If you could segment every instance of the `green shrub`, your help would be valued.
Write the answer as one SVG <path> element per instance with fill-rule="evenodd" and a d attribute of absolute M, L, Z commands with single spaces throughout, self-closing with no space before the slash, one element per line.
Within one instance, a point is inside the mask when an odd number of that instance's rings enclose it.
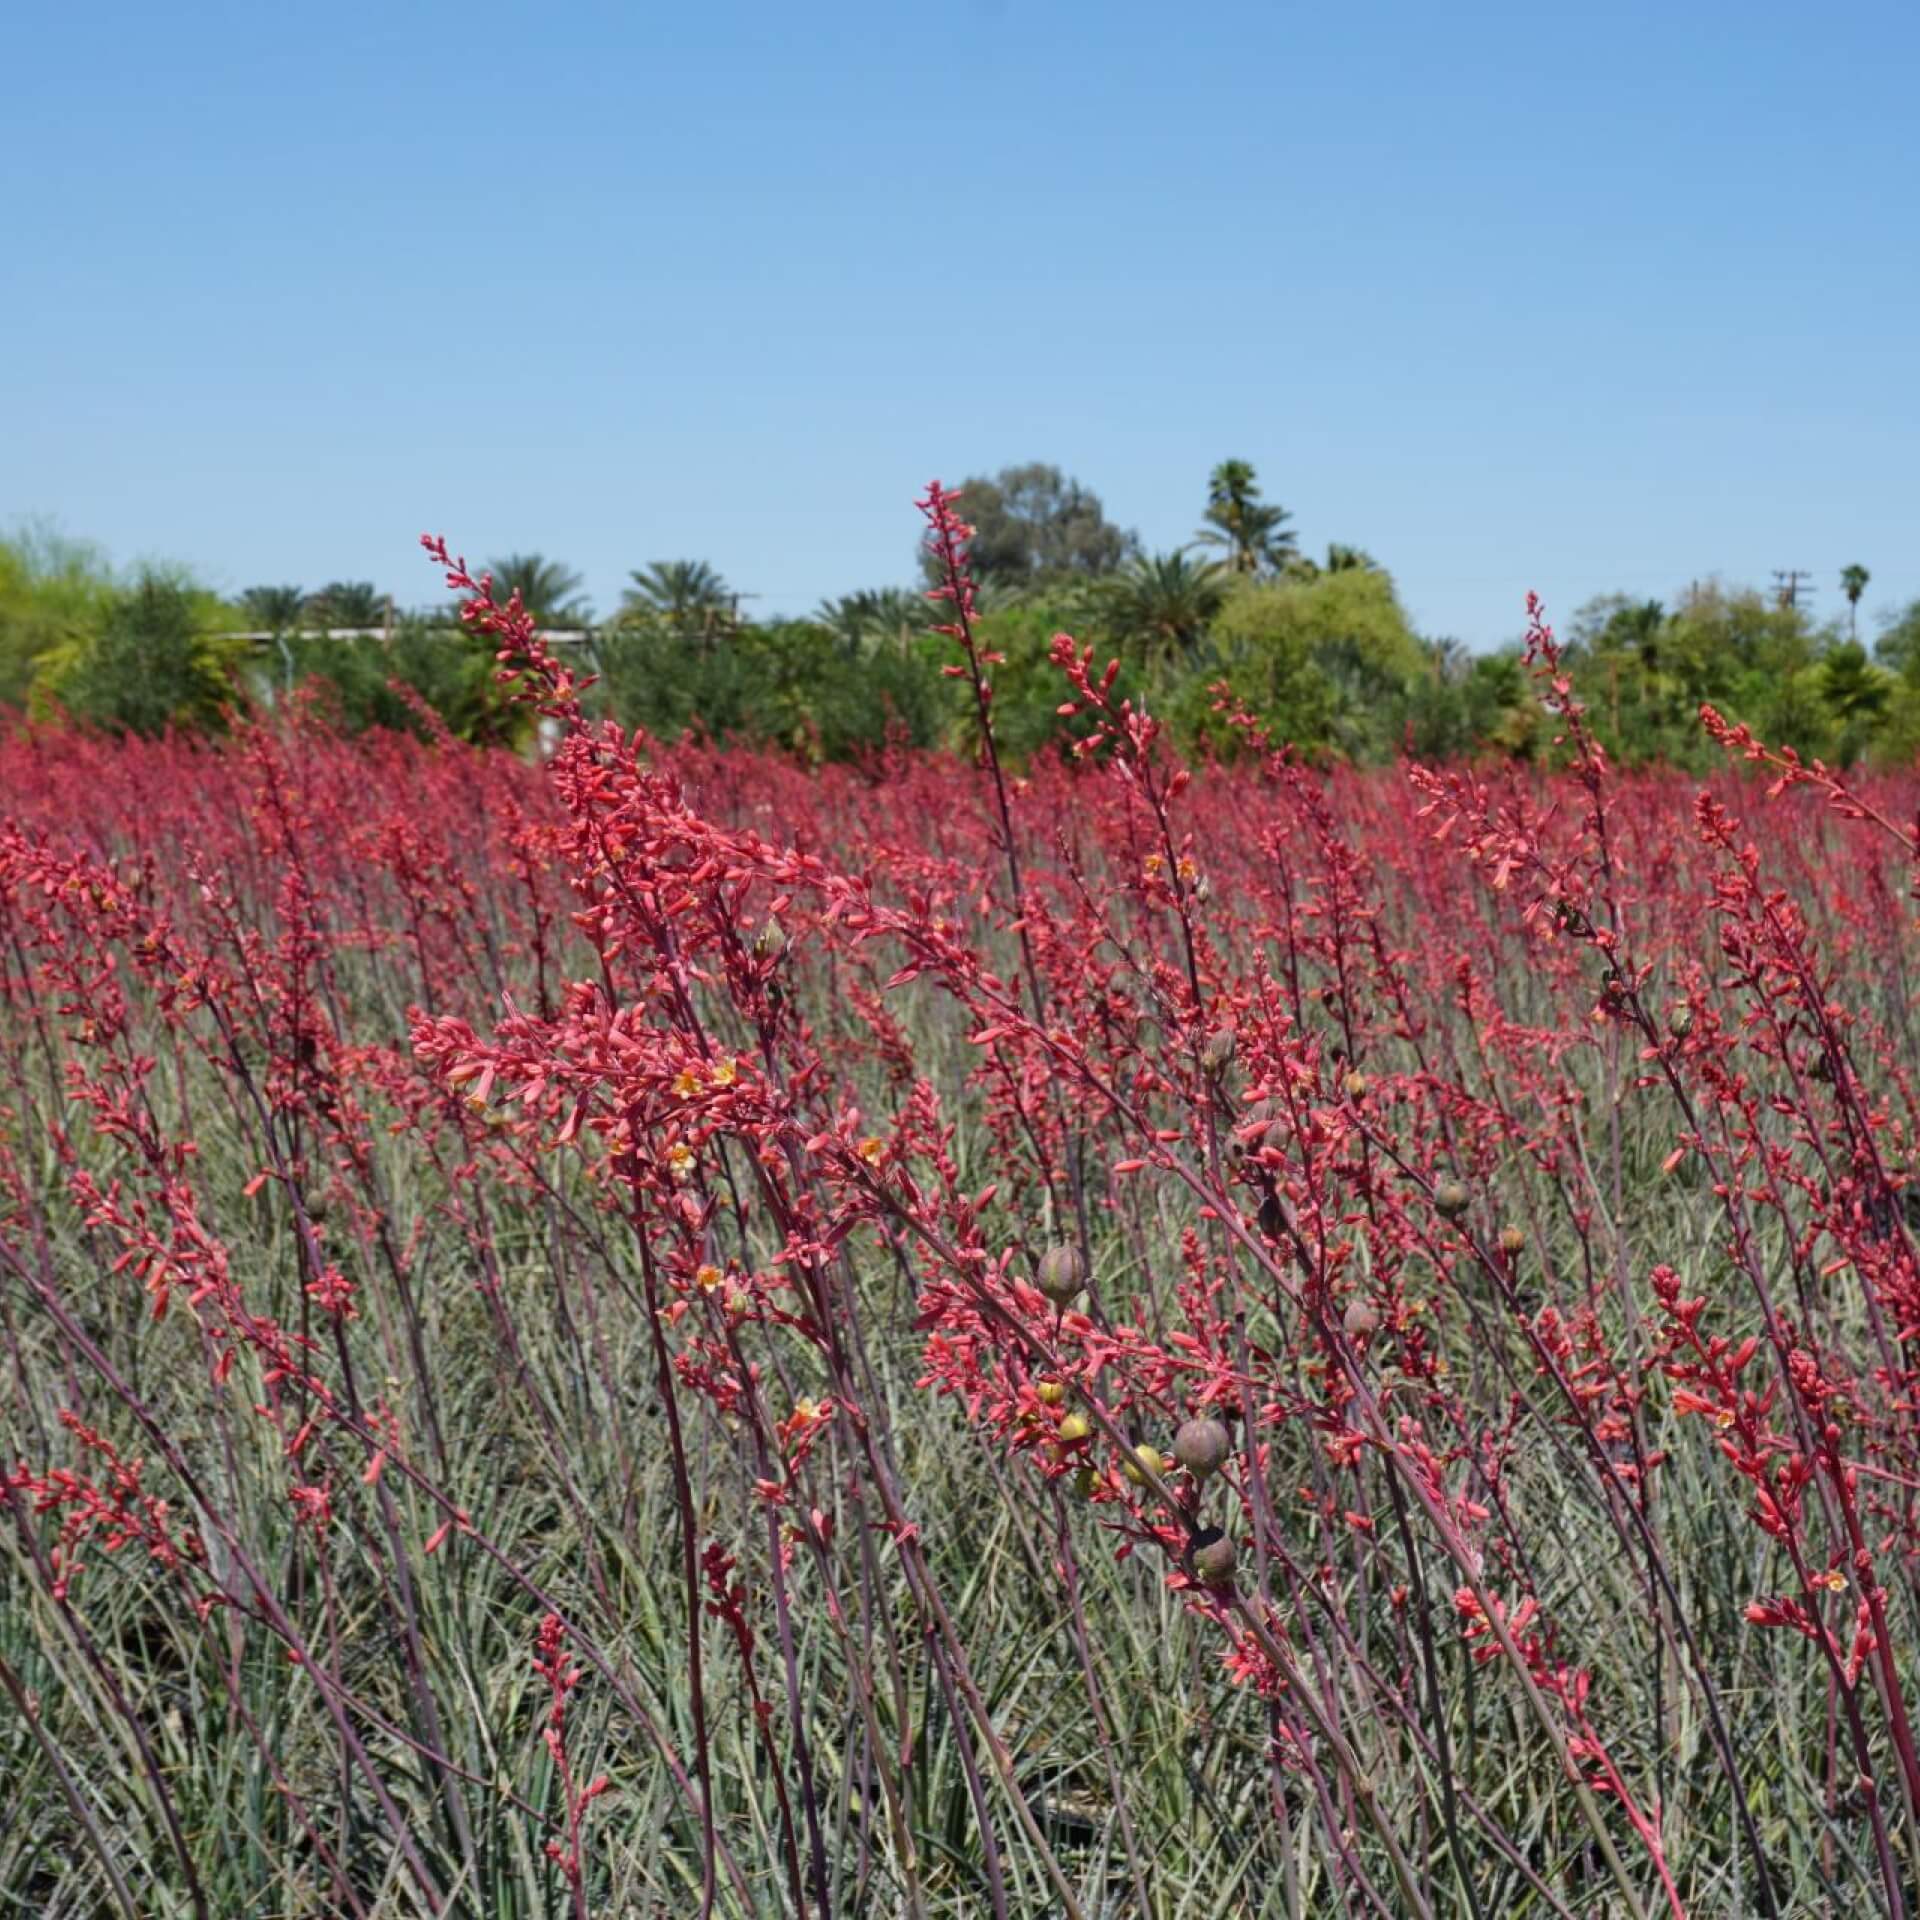
<path fill-rule="evenodd" d="M 222 727 L 228 710 L 245 699 L 240 677 L 248 647 L 233 637 L 234 616 L 214 598 L 164 574 L 148 571 L 107 603 L 96 630 L 70 637 L 37 657 L 32 692 L 39 710 L 61 710 L 80 723 L 115 733 L 153 735 L 175 727 L 212 731 Z"/>
<path fill-rule="evenodd" d="M 1428 679 L 1426 656 L 1400 605 L 1390 576 L 1379 570 L 1352 568 L 1305 577 L 1241 582 L 1232 587 L 1201 653 L 1172 688 L 1168 710 L 1180 737 L 1226 748 L 1231 739 L 1212 707 L 1211 685 L 1221 680 L 1275 735 L 1311 753 L 1369 760 L 1388 758 L 1400 744 L 1414 690 Z"/>
<path fill-rule="evenodd" d="M 918 643 L 906 651 L 895 645 L 856 646 L 818 623 L 800 621 L 736 627 L 708 638 L 688 636 L 662 622 L 648 620 L 605 635 L 599 646 L 605 708 L 622 722 L 668 739 L 687 734 L 775 745 L 810 759 L 847 759 L 883 746 L 889 738 L 924 746 L 939 736 L 946 689 Z"/>
<path fill-rule="evenodd" d="M 322 702 L 340 725 L 351 732 L 374 726 L 423 734 L 426 730 L 417 706 L 395 687 L 408 689 L 437 714 L 455 736 L 476 744 L 507 744 L 525 737 L 528 716 L 498 683 L 492 649 L 461 630 L 404 619 L 389 638 L 330 639 L 318 634 L 291 636 L 279 643 L 276 665 L 281 688 L 305 683 L 317 686 Z"/>
<path fill-rule="evenodd" d="M 66 539 L 44 528 L 27 526 L 0 542 L 0 707 L 22 707 L 27 703 L 39 661 L 59 649 L 74 647 L 98 629 L 115 594 L 111 576 L 101 552 L 86 543 Z"/>

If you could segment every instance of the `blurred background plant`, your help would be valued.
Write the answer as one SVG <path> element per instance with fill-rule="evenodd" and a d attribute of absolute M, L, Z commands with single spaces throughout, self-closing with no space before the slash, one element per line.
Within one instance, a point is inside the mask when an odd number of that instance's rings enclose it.
<path fill-rule="evenodd" d="M 1185 548 L 1154 553 L 1110 517 L 1095 490 L 1046 461 L 1012 465 L 963 483 L 978 576 L 982 644 L 1008 657 L 994 679 L 1001 748 L 1016 762 L 1076 730 L 1060 713 L 1047 645 L 1063 629 L 1120 654 L 1127 688 L 1162 717 L 1181 751 L 1233 755 L 1241 737 L 1217 713 L 1220 687 L 1311 761 L 1380 764 L 1402 754 L 1533 760 L 1552 738 L 1525 692 L 1519 642 L 1478 652 L 1416 628 L 1387 565 L 1352 542 L 1304 550 L 1288 507 L 1266 497 L 1253 462 L 1233 457 L 1211 470 L 1196 534 Z M 479 744 L 522 740 L 526 730 L 499 699 L 489 659 L 462 636 L 445 606 L 399 609 L 369 581 L 256 585 L 224 599 L 175 569 L 117 572 L 97 548 L 32 524 L 0 542 L 0 705 L 111 728 L 213 728 L 233 702 L 282 700 L 305 681 L 342 726 L 420 729 L 422 701 L 459 737 Z M 709 561 L 681 556 L 634 567 L 614 613 L 597 621 L 579 571 L 553 555 L 524 550 L 488 563 L 503 593 L 516 588 L 541 627 L 569 633 L 599 682 L 594 705 L 654 734 L 775 747 L 809 760 L 858 760 L 889 745 L 962 747 L 973 723 L 967 689 L 931 673 L 924 583 L 849 590 L 799 616 L 764 614 Z M 1856 562 L 1836 570 L 1833 616 L 1817 618 L 1801 586 L 1786 594 L 1701 578 L 1666 600 L 1607 593 L 1590 601 L 1567 623 L 1568 659 L 1593 693 L 1595 732 L 1619 763 L 1704 766 L 1700 703 L 1832 763 L 1902 764 L 1920 751 L 1920 606 L 1861 611 L 1873 575 Z"/>

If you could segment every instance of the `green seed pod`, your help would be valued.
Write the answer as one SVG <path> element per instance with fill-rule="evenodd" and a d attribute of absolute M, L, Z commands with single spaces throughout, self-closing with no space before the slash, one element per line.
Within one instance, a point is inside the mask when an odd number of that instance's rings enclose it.
<path fill-rule="evenodd" d="M 1344 1311 L 1342 1319 L 1343 1330 L 1348 1339 L 1363 1344 L 1378 1329 L 1379 1315 L 1372 1303 L 1364 1298 L 1356 1297 L 1349 1302 Z"/>
<path fill-rule="evenodd" d="M 1217 1419 L 1203 1417 L 1188 1420 L 1177 1430 L 1172 1449 L 1175 1461 L 1198 1480 L 1218 1471 L 1228 1457 L 1232 1441 L 1226 1427 Z"/>
<path fill-rule="evenodd" d="M 1065 1400 L 1066 1390 L 1061 1382 L 1053 1380 L 1039 1382 L 1035 1389 L 1036 1396 L 1044 1406 L 1058 1406 Z"/>
<path fill-rule="evenodd" d="M 1693 1029 L 1695 1016 L 1691 1005 L 1683 1002 L 1670 1007 L 1667 1019 L 1668 1030 L 1674 1038 L 1686 1038 Z"/>
<path fill-rule="evenodd" d="M 1085 1270 L 1077 1249 L 1066 1243 L 1050 1248 L 1039 1263 L 1036 1275 L 1036 1284 L 1039 1290 L 1058 1307 L 1065 1308 L 1079 1296 L 1085 1285 Z"/>
<path fill-rule="evenodd" d="M 1074 1486 L 1076 1494 L 1083 1499 L 1091 1498 L 1099 1483 L 1099 1476 L 1096 1469 L 1090 1464 L 1084 1464 L 1076 1470 L 1074 1477 Z"/>
<path fill-rule="evenodd" d="M 1086 1416 L 1073 1411 L 1062 1418 L 1056 1430 L 1058 1439 L 1064 1443 L 1076 1443 L 1087 1439 L 1093 1429 Z"/>
<path fill-rule="evenodd" d="M 1187 1554 L 1193 1576 L 1209 1587 L 1220 1587 L 1232 1584 L 1237 1562 L 1237 1547 L 1232 1538 L 1215 1528 L 1206 1528 L 1194 1535 Z"/>
<path fill-rule="evenodd" d="M 1168 1463 L 1155 1447 L 1147 1444 L 1134 1446 L 1130 1457 L 1123 1464 L 1123 1470 L 1129 1480 L 1139 1485 L 1147 1484 L 1148 1474 L 1164 1475 Z"/>
<path fill-rule="evenodd" d="M 777 960 L 785 954 L 789 943 L 786 931 L 776 916 L 770 914 L 758 931 L 753 942 L 753 951 L 758 958 L 769 961 Z"/>
<path fill-rule="evenodd" d="M 1344 1089 L 1350 1099 L 1357 1101 L 1363 1098 L 1367 1092 L 1369 1084 L 1366 1075 L 1358 1071 L 1352 1071 L 1345 1076 Z"/>
<path fill-rule="evenodd" d="M 1466 1213 L 1470 1204 L 1470 1196 L 1466 1187 L 1456 1180 L 1441 1181 L 1434 1191 L 1433 1202 L 1436 1210 L 1444 1218 L 1451 1220 L 1457 1219 Z"/>
<path fill-rule="evenodd" d="M 1518 1226 L 1510 1224 L 1502 1229 L 1499 1239 L 1501 1250 L 1510 1257 L 1518 1255 L 1525 1250 L 1526 1240 L 1525 1232 Z"/>

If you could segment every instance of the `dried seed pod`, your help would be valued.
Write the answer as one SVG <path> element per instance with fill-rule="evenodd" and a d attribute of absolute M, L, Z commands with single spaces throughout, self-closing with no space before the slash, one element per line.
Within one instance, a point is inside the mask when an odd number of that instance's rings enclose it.
<path fill-rule="evenodd" d="M 1233 1539 L 1217 1528 L 1205 1528 L 1195 1534 L 1189 1544 L 1188 1559 L 1191 1573 L 1204 1584 L 1214 1588 L 1232 1583 L 1237 1563 L 1237 1547 Z"/>
<path fill-rule="evenodd" d="M 1050 1248 L 1040 1261 L 1036 1273 L 1036 1284 L 1039 1290 L 1058 1307 L 1064 1308 L 1079 1296 L 1085 1286 L 1085 1269 L 1077 1249 L 1065 1243 Z"/>
<path fill-rule="evenodd" d="M 1342 1317 L 1342 1327 L 1347 1338 L 1358 1343 L 1365 1343 L 1379 1327 L 1379 1314 L 1371 1302 L 1361 1296 L 1348 1301 Z"/>
<path fill-rule="evenodd" d="M 1208 1035 L 1200 1050 L 1200 1064 L 1208 1076 L 1217 1077 L 1224 1073 L 1234 1059 L 1236 1047 L 1236 1035 L 1232 1026 L 1221 1026 Z"/>
<path fill-rule="evenodd" d="M 1231 1447 L 1231 1439 L 1227 1429 L 1219 1420 L 1207 1416 L 1187 1420 L 1177 1431 L 1172 1448 L 1174 1460 L 1198 1480 L 1218 1471 L 1228 1457 Z"/>
<path fill-rule="evenodd" d="M 1466 1213 L 1470 1204 L 1470 1196 L 1466 1187 L 1456 1180 L 1449 1179 L 1438 1184 L 1434 1191 L 1433 1204 L 1442 1217 L 1451 1220 L 1457 1219 Z"/>
<path fill-rule="evenodd" d="M 1262 1149 L 1283 1155 L 1292 1141 L 1293 1133 L 1283 1120 L 1275 1119 L 1265 1129 L 1258 1143 Z"/>
<path fill-rule="evenodd" d="M 1062 1418 L 1056 1431 L 1058 1439 L 1064 1443 L 1071 1444 L 1086 1440 L 1092 1432 L 1091 1424 L 1083 1414 L 1072 1412 Z"/>
<path fill-rule="evenodd" d="M 1526 1238 L 1523 1229 L 1516 1225 L 1509 1224 L 1500 1232 L 1499 1243 L 1502 1251 L 1509 1256 L 1516 1256 L 1525 1250 Z"/>
<path fill-rule="evenodd" d="M 1123 1464 L 1123 1470 L 1129 1480 L 1140 1485 L 1146 1485 L 1149 1473 L 1163 1476 L 1169 1463 L 1154 1446 L 1143 1443 L 1134 1447 L 1129 1458 Z"/>
<path fill-rule="evenodd" d="M 1286 1210 L 1277 1193 L 1269 1192 L 1262 1201 L 1257 1213 L 1257 1223 L 1262 1233 L 1269 1238 L 1278 1241 L 1287 1235 L 1288 1222 Z"/>
<path fill-rule="evenodd" d="M 1061 1382 L 1054 1380 L 1044 1380 L 1037 1384 L 1035 1390 L 1036 1396 L 1044 1406 L 1058 1406 L 1065 1400 L 1066 1390 Z"/>

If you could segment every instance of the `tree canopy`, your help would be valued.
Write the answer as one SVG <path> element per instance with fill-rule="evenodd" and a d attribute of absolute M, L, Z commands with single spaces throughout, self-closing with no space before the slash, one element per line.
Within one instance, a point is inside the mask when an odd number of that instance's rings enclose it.
<path fill-rule="evenodd" d="M 1109 522 L 1099 496 L 1053 465 L 1037 462 L 1002 468 L 996 475 L 970 477 L 959 488 L 961 514 L 975 529 L 970 549 L 973 570 L 985 582 L 1026 587 L 1065 580 L 1098 578 L 1114 573 L 1139 551 L 1137 536 Z M 931 575 L 930 562 L 922 554 L 922 571 Z"/>

